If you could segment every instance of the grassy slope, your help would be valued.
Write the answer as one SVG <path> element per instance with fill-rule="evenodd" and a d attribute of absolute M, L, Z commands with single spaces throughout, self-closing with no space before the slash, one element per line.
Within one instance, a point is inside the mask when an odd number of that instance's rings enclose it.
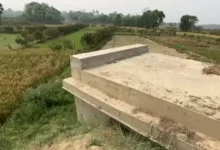
<path fill-rule="evenodd" d="M 9 44 L 13 47 L 11 48 L 14 48 L 15 49 L 19 47 L 20 46 L 15 43 L 15 39 L 17 35 L 18 34 L 0 34 L 0 51 L 8 47 L 4 47 Z"/>

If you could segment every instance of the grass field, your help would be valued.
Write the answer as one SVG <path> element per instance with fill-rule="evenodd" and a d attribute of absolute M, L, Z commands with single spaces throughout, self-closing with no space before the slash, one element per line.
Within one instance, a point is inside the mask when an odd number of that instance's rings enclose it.
<path fill-rule="evenodd" d="M 8 44 L 10 44 L 10 46 L 14 49 L 18 48 L 20 46 L 16 44 L 15 41 L 16 36 L 19 36 L 16 34 L 0 34 L 0 51 L 5 50 L 3 49 L 8 49 Z"/>

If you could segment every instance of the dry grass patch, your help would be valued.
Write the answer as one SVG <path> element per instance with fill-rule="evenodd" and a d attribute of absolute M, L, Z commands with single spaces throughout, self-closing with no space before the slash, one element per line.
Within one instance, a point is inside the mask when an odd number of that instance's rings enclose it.
<path fill-rule="evenodd" d="M 214 64 L 212 65 L 211 65 L 206 68 L 205 68 L 202 70 L 203 74 L 211 75 L 215 74 L 216 75 L 220 75 L 220 65 Z"/>

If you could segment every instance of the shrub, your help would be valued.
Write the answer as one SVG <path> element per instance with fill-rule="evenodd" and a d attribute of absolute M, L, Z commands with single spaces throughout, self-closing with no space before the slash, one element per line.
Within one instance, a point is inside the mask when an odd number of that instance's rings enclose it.
<path fill-rule="evenodd" d="M 72 41 L 70 40 L 64 39 L 63 42 L 63 48 L 66 49 L 73 49 L 74 47 L 74 45 Z"/>
<path fill-rule="evenodd" d="M 183 36 L 187 36 L 187 33 L 184 33 Z"/>
<path fill-rule="evenodd" d="M 52 42 L 49 47 L 50 47 L 51 50 L 56 51 L 61 50 L 63 47 L 62 43 L 58 43 Z"/>
<path fill-rule="evenodd" d="M 220 38 L 217 38 L 216 41 L 218 43 L 220 43 Z"/>
<path fill-rule="evenodd" d="M 44 25 L 37 25 L 36 27 L 35 25 L 35 30 L 38 31 L 42 32 L 43 31 L 47 29 L 48 28 Z"/>
<path fill-rule="evenodd" d="M 43 38 L 43 34 L 39 31 L 35 31 L 33 34 L 33 35 L 36 41 L 37 40 L 42 40 Z"/>
<path fill-rule="evenodd" d="M 43 31 L 45 32 L 43 33 L 46 38 L 53 38 L 59 36 L 59 32 L 57 28 L 49 28 Z"/>
<path fill-rule="evenodd" d="M 16 37 L 15 42 L 20 45 L 23 46 L 27 45 L 26 44 L 24 39 L 20 37 Z"/>
<path fill-rule="evenodd" d="M 108 27 L 107 27 L 97 30 L 95 31 L 97 32 L 91 33 L 87 33 L 83 35 L 81 39 L 81 43 L 86 47 L 90 49 L 90 50 L 97 49 L 101 48 L 103 44 L 112 38 L 114 31 L 116 31 L 116 28 L 112 26 Z"/>
<path fill-rule="evenodd" d="M 5 26 L 4 28 L 4 32 L 7 33 L 14 33 L 14 29 L 13 26 Z"/>
<path fill-rule="evenodd" d="M 21 25 L 16 25 L 15 27 L 18 32 L 21 32 L 23 30 L 23 26 Z"/>
<path fill-rule="evenodd" d="M 33 26 L 25 26 L 25 31 L 28 31 L 29 34 L 31 34 L 35 31 L 35 27 Z"/>

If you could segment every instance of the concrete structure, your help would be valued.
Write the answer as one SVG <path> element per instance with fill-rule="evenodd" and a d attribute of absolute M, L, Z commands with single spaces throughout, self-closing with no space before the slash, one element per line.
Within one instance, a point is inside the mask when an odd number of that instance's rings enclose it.
<path fill-rule="evenodd" d="M 159 54 L 149 53 L 146 45 L 134 45 L 129 46 L 76 55 L 71 57 L 71 61 L 72 77 L 63 81 L 63 88 L 76 96 L 76 101 L 77 113 L 79 121 L 86 121 L 96 123 L 101 123 L 107 121 L 111 118 L 115 119 L 139 133 L 171 149 L 190 150 L 202 149 L 207 150 L 211 149 L 216 150 L 220 148 L 220 108 L 220 101 L 218 101 L 220 96 L 220 77 L 216 76 L 209 76 L 203 75 L 201 70 L 208 65 L 203 63 Z"/>

